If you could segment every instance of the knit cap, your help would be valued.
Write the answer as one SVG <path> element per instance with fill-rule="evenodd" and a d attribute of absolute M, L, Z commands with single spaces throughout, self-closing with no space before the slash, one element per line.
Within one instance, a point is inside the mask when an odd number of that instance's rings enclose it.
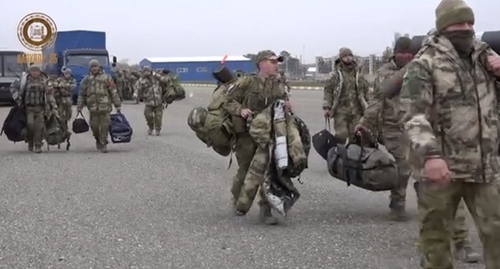
<path fill-rule="evenodd" d="M 461 23 L 470 23 L 474 24 L 475 20 L 474 14 L 471 8 L 462 0 L 442 0 L 436 9 L 436 28 L 438 32 L 442 31 L 447 27 L 454 24 Z"/>

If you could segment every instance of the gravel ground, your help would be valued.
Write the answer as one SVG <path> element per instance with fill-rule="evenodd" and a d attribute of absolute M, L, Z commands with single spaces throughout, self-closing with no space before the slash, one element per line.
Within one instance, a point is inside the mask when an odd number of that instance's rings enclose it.
<path fill-rule="evenodd" d="M 91 133 L 73 135 L 71 151 L 53 149 L 42 154 L 29 153 L 25 143 L 13 144 L 3 136 L 0 141 L 0 268 L 190 268 L 246 268 L 298 268 L 379 269 L 418 268 L 419 256 L 414 245 L 417 235 L 415 192 L 409 188 L 408 211 L 414 219 L 407 223 L 393 223 L 388 220 L 388 194 L 367 192 L 344 184 L 328 175 L 324 162 L 315 152 L 311 152 L 310 167 L 302 177 L 304 184 L 299 186 L 302 196 L 287 219 L 282 219 L 280 226 L 268 227 L 259 224 L 257 206 L 245 217 L 233 217 L 230 208 L 230 182 L 236 166 L 227 171 L 228 159 L 217 155 L 202 144 L 185 123 L 190 108 L 207 104 L 211 90 L 206 88 L 186 88 L 190 97 L 169 107 L 164 116 L 164 129 L 161 137 L 148 137 L 141 105 L 124 104 L 124 112 L 131 122 L 135 131 L 132 144 L 110 145 L 108 154 L 97 153 Z M 294 91 L 292 99 L 298 115 L 304 119 L 313 134 L 323 128 L 321 112 L 321 92 Z M 0 120 L 5 119 L 9 108 L 3 107 L 0 111 Z M 481 267 L 460 265 L 456 268 L 477 268 Z"/>

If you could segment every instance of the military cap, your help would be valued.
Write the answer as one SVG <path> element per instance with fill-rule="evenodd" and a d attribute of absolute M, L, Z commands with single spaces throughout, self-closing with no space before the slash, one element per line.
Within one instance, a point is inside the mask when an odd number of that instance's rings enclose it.
<path fill-rule="evenodd" d="M 41 71 L 42 69 L 40 65 L 36 64 L 31 64 L 28 69 L 28 71 Z"/>
<path fill-rule="evenodd" d="M 412 43 L 410 38 L 406 37 L 401 37 L 396 40 L 393 51 L 395 53 L 393 54 L 404 52 L 411 52 L 411 47 Z"/>
<path fill-rule="evenodd" d="M 149 66 L 143 66 L 142 69 L 142 71 L 152 71 L 152 68 Z"/>
<path fill-rule="evenodd" d="M 256 56 L 256 62 L 259 63 L 262 61 L 267 60 L 275 60 L 279 62 L 283 62 L 284 60 L 283 56 L 277 56 L 273 51 L 269 50 L 265 50 L 258 52 L 258 54 Z"/>
<path fill-rule="evenodd" d="M 346 47 L 343 47 L 339 49 L 339 53 L 338 55 L 339 59 L 341 59 L 345 57 L 346 56 L 353 56 L 352 50 Z"/>
<path fill-rule="evenodd" d="M 463 23 L 470 23 L 474 24 L 475 20 L 474 14 L 471 8 L 462 0 L 442 0 L 438 6 L 435 11 L 436 19 L 435 24 L 437 31 L 442 31 L 447 27 L 454 24 Z"/>
<path fill-rule="evenodd" d="M 99 67 L 100 65 L 97 59 L 93 59 L 89 62 L 89 66 L 92 67 L 97 66 Z"/>
<path fill-rule="evenodd" d="M 65 68 L 63 71 L 63 73 L 68 74 L 72 74 L 72 70 L 68 68 Z"/>

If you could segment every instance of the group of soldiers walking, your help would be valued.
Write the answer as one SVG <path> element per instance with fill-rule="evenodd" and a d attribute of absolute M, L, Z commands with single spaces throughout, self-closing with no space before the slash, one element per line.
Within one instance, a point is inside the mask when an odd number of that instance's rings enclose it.
<path fill-rule="evenodd" d="M 54 74 L 46 74 L 42 72 L 41 66 L 35 64 L 30 66 L 27 73 L 21 78 L 15 81 L 11 86 L 12 97 L 20 107 L 26 110 L 27 124 L 25 131 L 25 140 L 28 145 L 28 150 L 41 154 L 47 120 L 52 115 L 56 115 L 63 123 L 63 127 L 69 132 L 70 128 L 69 124 L 72 117 L 72 91 L 77 86 L 70 69 L 64 69 L 61 78 Z M 125 91 L 124 84 L 118 86 L 114 77 L 104 72 L 97 60 L 91 60 L 89 64 L 89 74 L 81 81 L 77 104 L 77 113 L 81 114 L 85 106 L 90 113 L 89 124 L 96 142 L 96 148 L 103 153 L 107 153 L 108 135 L 111 114 L 113 105 L 120 113 L 122 100 L 119 92 Z M 175 76 L 167 71 L 161 69 L 154 73 L 150 67 L 144 67 L 138 81 L 135 81 L 132 95 L 138 103 L 140 99 L 144 101 L 145 106 L 144 113 L 149 135 L 155 131 L 159 136 L 162 127 L 163 111 L 167 106 L 166 96 L 171 95 L 175 87 L 181 87 Z"/>
<path fill-rule="evenodd" d="M 367 82 L 357 72 L 352 59 L 353 53 L 347 48 L 340 49 L 336 67 L 325 89 L 323 108 L 325 116 L 334 118 L 336 136 L 345 139 L 355 136 L 360 132 L 370 133 L 394 155 L 399 167 L 399 185 L 391 191 L 389 205 L 391 219 L 401 221 L 408 219 L 405 210 L 407 185 L 410 177 L 416 181 L 414 186 L 417 193 L 420 225 L 420 237 L 418 244 L 422 253 L 421 268 L 453 268 L 453 256 L 468 262 L 478 262 L 481 257 L 471 246 L 469 238 L 469 225 L 466 219 L 468 208 L 477 227 L 484 250 L 484 262 L 487 269 L 500 268 L 500 200 L 498 184 L 500 169 L 498 161 L 499 145 L 498 107 L 500 88 L 500 57 L 486 44 L 475 39 L 474 26 L 475 18 L 472 10 L 463 0 L 443 0 L 436 9 L 436 29 L 431 31 L 415 56 L 410 38 L 402 37 L 397 40 L 391 59 L 378 70 L 373 88 L 369 90 Z M 391 88 L 397 88 L 397 94 L 391 93 Z"/>

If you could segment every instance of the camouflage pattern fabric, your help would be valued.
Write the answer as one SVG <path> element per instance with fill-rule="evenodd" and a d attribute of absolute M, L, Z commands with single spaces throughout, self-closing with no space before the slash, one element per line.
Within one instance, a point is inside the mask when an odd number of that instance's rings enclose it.
<path fill-rule="evenodd" d="M 357 72 L 356 67 L 347 67 L 340 61 L 337 65 L 337 70 L 334 70 L 324 89 L 323 108 L 331 110 L 331 114 L 334 119 L 334 125 L 335 135 L 343 140 L 354 136 L 354 128 L 356 124 L 363 115 L 366 104 L 367 96 L 369 88 L 369 83 Z"/>
<path fill-rule="evenodd" d="M 84 108 L 82 107 L 86 105 L 90 113 L 89 125 L 96 140 L 96 144 L 104 145 L 108 145 L 108 135 L 110 120 L 110 114 L 112 110 L 112 104 L 118 109 L 121 107 L 121 101 L 116 90 L 116 87 L 111 77 L 101 71 L 95 75 L 89 73 L 82 81 L 77 103 L 77 110 L 80 111 Z"/>
<path fill-rule="evenodd" d="M 500 197 L 495 182 L 498 178 L 500 170 L 498 160 L 499 132 L 498 125 L 499 103 L 497 97 L 499 90 L 496 78 L 485 70 L 487 55 L 497 55 L 484 43 L 475 40 L 470 62 L 464 61 L 460 58 L 449 40 L 441 36 L 434 36 L 427 39 L 419 58 L 411 62 L 403 79 L 401 94 L 407 94 L 411 99 L 409 110 L 404 120 L 404 131 L 410 143 L 409 161 L 416 179 L 422 181 L 420 185 L 419 213 L 421 225 L 420 236 L 421 246 L 424 257 L 424 268 L 453 268 L 450 242 L 452 238 L 451 229 L 453 218 L 461 198 L 463 198 L 477 226 L 484 247 L 484 261 L 487 268 L 500 268 L 500 258 Z M 443 187 L 424 180 L 423 171 L 425 155 L 446 155 L 450 168 L 452 182 L 450 186 Z"/>
<path fill-rule="evenodd" d="M 121 100 L 123 100 L 124 93 L 126 86 L 127 79 L 125 76 L 125 72 L 122 70 L 116 70 L 114 73 L 114 80 L 116 84 L 116 86 L 117 92 Z"/>
<path fill-rule="evenodd" d="M 41 152 L 41 148 L 43 141 L 43 134 L 45 122 L 45 117 L 49 117 L 53 114 L 57 114 L 57 105 L 53 94 L 53 90 L 56 85 L 45 76 L 43 74 L 39 77 L 35 78 L 28 74 L 23 76 L 25 77 L 20 80 L 26 80 L 26 83 L 23 88 L 20 82 L 14 85 L 11 85 L 14 100 L 26 104 L 27 123 L 25 140 L 28 144 L 29 150 L 35 149 L 36 152 Z"/>
<path fill-rule="evenodd" d="M 164 100 L 164 96 L 170 86 L 170 81 L 168 77 L 157 74 L 142 77 L 137 81 L 135 90 L 133 95 L 137 96 L 138 92 L 143 92 L 143 98 L 145 106 L 144 113 L 149 130 L 155 130 L 160 131 L 162 127 L 163 106 Z"/>
<path fill-rule="evenodd" d="M 403 138 L 403 133 L 401 128 L 400 121 L 407 109 L 408 100 L 401 100 L 400 96 L 390 99 L 385 98 L 380 86 L 384 81 L 394 75 L 399 69 L 395 63 L 392 61 L 383 65 L 377 72 L 377 76 L 374 83 L 373 91 L 369 93 L 369 104 L 360 123 L 370 129 L 373 134 L 378 134 L 378 140 L 382 140 L 387 149 L 394 157 L 398 166 L 399 176 L 398 187 L 391 191 L 389 207 L 396 213 L 401 213 L 405 211 L 406 191 L 409 179 L 411 174 L 411 170 L 407 162 L 403 147 L 404 143 Z"/>
<path fill-rule="evenodd" d="M 60 77 L 57 82 L 58 82 L 58 87 L 55 92 L 56 100 L 58 105 L 60 118 L 67 124 L 72 117 L 72 93 L 76 85 L 76 80 L 72 77 L 68 79 L 64 77 Z"/>
<path fill-rule="evenodd" d="M 248 108 L 255 112 L 254 116 L 256 116 L 270 105 L 274 103 L 275 100 L 286 97 L 284 87 L 275 77 L 269 78 L 263 78 L 260 76 L 244 76 L 239 78 L 229 87 L 226 95 L 223 100 L 223 105 L 227 112 L 232 115 L 232 121 L 233 131 L 236 135 L 236 142 L 234 150 L 239 166 L 237 173 L 234 178 L 231 190 L 235 204 L 238 199 L 240 194 L 247 192 L 242 187 L 247 173 L 262 174 L 260 171 L 250 171 L 249 168 L 254 157 L 257 147 L 253 139 L 248 133 L 246 121 L 239 116 L 243 108 Z M 264 193 L 261 191 L 261 205 L 267 206 Z"/>

